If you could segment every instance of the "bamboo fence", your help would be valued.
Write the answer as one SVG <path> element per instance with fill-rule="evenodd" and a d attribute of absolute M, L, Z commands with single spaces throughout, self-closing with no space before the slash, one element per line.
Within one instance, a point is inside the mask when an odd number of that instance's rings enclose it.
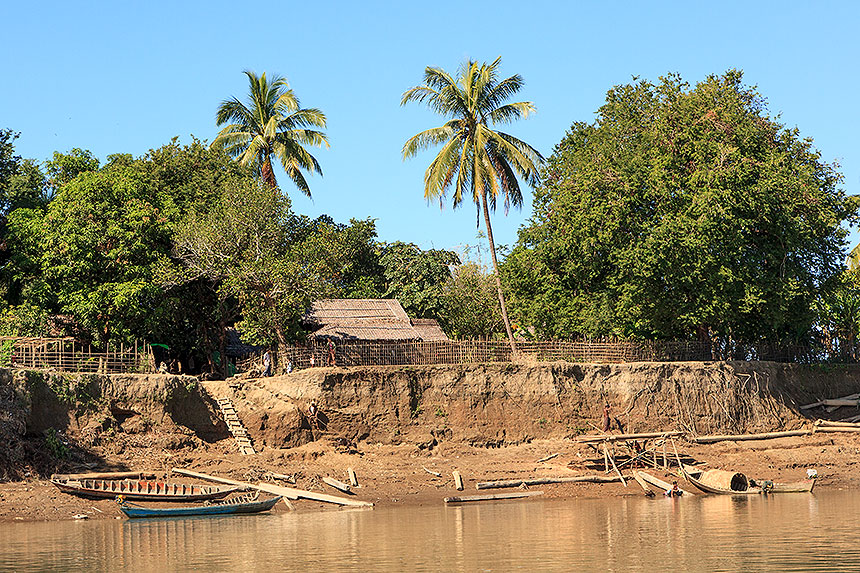
<path fill-rule="evenodd" d="M 136 342 L 132 345 L 109 345 L 105 351 L 94 350 L 90 345 L 84 345 L 69 338 L 38 338 L 0 337 L 0 366 L 19 368 L 37 369 L 92 373 L 135 373 L 154 372 L 155 362 L 151 346 L 145 342 Z"/>

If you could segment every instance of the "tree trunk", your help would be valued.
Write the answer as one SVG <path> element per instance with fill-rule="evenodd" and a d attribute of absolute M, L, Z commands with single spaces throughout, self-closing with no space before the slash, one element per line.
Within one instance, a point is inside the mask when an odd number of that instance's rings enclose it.
<path fill-rule="evenodd" d="M 506 331 L 510 344 L 512 352 L 512 358 L 516 358 L 516 348 L 515 343 L 507 313 L 506 307 L 501 284 L 495 247 L 493 237 L 486 194 L 486 189 L 482 193 L 482 205 L 487 232 L 487 235 L 494 272 L 501 312 Z"/>
<path fill-rule="evenodd" d="M 261 166 L 261 177 L 264 182 L 273 188 L 277 187 L 277 182 L 274 173 L 273 168 L 270 157 L 266 157 Z"/>

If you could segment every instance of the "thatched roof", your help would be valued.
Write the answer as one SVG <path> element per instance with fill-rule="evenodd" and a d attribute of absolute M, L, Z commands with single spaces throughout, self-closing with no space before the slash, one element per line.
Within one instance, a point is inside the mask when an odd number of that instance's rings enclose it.
<path fill-rule="evenodd" d="M 307 327 L 314 330 L 310 338 L 326 338 L 364 340 L 422 340 L 421 334 L 412 324 L 406 313 L 398 301 L 393 299 L 326 299 L 314 302 L 311 309 L 305 316 L 303 321 Z"/>
<path fill-rule="evenodd" d="M 449 339 L 438 323 L 436 319 L 412 319 L 411 321 L 414 328 L 420 335 L 422 340 L 429 341 L 447 341 Z"/>

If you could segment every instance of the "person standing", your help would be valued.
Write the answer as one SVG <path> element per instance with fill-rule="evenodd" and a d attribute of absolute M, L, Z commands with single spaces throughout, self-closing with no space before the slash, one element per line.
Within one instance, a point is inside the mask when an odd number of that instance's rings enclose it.
<path fill-rule="evenodd" d="M 271 355 L 269 350 L 267 349 L 263 355 L 262 360 L 262 376 L 266 377 L 271 376 Z"/>

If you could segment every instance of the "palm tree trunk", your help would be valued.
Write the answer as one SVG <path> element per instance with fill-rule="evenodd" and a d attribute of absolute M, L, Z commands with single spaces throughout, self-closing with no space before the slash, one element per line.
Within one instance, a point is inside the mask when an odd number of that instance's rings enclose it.
<path fill-rule="evenodd" d="M 261 177 L 264 182 L 273 188 L 277 187 L 277 182 L 275 177 L 270 155 L 266 157 L 261 166 Z"/>
<path fill-rule="evenodd" d="M 515 343 L 507 313 L 506 306 L 501 285 L 496 253 L 491 226 L 486 194 L 486 189 L 482 193 L 482 205 L 490 250 L 499 300 L 501 312 L 506 331 L 510 344 L 512 352 L 512 359 L 516 356 L 516 348 Z"/>

